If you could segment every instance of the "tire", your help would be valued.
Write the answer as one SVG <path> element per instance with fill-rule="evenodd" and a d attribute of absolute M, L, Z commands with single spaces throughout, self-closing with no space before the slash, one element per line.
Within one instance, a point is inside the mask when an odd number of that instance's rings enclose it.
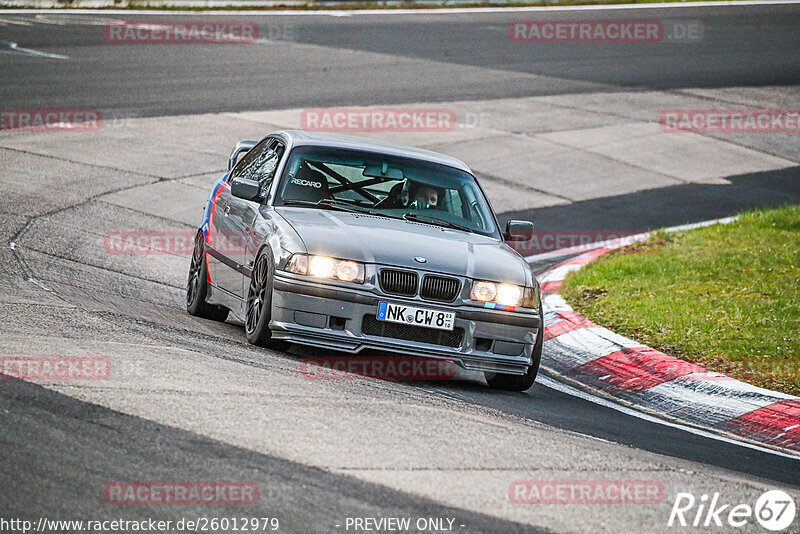
<path fill-rule="evenodd" d="M 206 301 L 208 287 L 207 282 L 207 269 L 206 256 L 204 252 L 204 236 L 201 230 L 196 235 L 194 249 L 190 266 L 187 284 L 186 309 L 191 315 L 224 323 L 229 313 L 227 308 L 210 305 Z"/>
<path fill-rule="evenodd" d="M 245 329 L 248 342 L 258 346 L 276 349 L 283 349 L 288 346 L 288 343 L 273 340 L 269 326 L 271 318 L 271 306 L 273 290 L 273 262 L 267 248 L 258 254 L 252 273 L 246 302 L 245 321 Z"/>
<path fill-rule="evenodd" d="M 501 390 L 521 392 L 525 391 L 532 387 L 536 379 L 540 365 L 543 347 L 544 333 L 544 325 L 542 325 L 535 342 L 532 357 L 532 363 L 525 375 L 513 375 L 489 372 L 484 373 L 487 382 L 491 388 Z M 544 316 L 542 308 L 540 308 L 540 316 L 544 322 Z"/>

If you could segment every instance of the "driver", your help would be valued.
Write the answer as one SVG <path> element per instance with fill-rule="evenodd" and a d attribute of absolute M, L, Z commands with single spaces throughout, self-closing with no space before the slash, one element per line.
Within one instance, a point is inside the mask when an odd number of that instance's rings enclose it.
<path fill-rule="evenodd" d="M 414 201 L 415 207 L 423 209 L 430 209 L 436 207 L 438 204 L 438 192 L 433 186 L 423 185 L 416 190 Z"/>
<path fill-rule="evenodd" d="M 386 198 L 374 207 L 389 209 L 409 208 L 424 209 L 434 209 L 439 207 L 439 202 L 443 192 L 436 187 L 407 180 L 395 185 L 390 191 Z"/>

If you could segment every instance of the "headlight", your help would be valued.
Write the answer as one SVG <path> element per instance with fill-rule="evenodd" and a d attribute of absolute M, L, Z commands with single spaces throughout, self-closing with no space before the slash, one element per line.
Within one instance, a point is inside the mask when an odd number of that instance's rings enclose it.
<path fill-rule="evenodd" d="M 331 258 L 323 256 L 311 256 L 309 259 L 309 275 L 322 278 L 332 278 L 334 274 L 334 260 Z"/>
<path fill-rule="evenodd" d="M 336 277 L 341 280 L 351 282 L 358 280 L 363 281 L 364 273 L 363 265 L 352 261 L 339 261 L 336 265 Z"/>
<path fill-rule="evenodd" d="M 470 296 L 471 300 L 485 303 L 484 308 L 503 309 L 507 311 L 513 311 L 515 307 L 528 305 L 531 301 L 530 294 L 531 289 L 511 284 L 500 283 L 485 281 L 474 281 L 471 289 Z"/>
<path fill-rule="evenodd" d="M 496 303 L 511 306 L 515 306 L 519 305 L 524 290 L 519 286 L 507 284 L 500 284 L 497 289 Z"/>
<path fill-rule="evenodd" d="M 477 281 L 473 283 L 471 291 L 471 299 L 476 301 L 487 302 L 492 301 L 496 298 L 497 290 L 496 284 L 493 283 L 493 282 Z"/>
<path fill-rule="evenodd" d="M 319 278 L 334 279 L 348 282 L 359 283 L 363 283 L 365 278 L 365 268 L 364 264 L 348 260 L 343 260 L 331 258 L 326 256 L 299 254 L 294 254 L 287 263 L 285 270 L 296 274 L 307 275 Z"/>

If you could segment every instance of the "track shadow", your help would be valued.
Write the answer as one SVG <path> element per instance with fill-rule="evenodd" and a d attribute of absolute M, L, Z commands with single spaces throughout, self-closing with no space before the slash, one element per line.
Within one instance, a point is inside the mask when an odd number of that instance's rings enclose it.
<path fill-rule="evenodd" d="M 236 517 L 248 527 L 255 517 L 262 523 L 252 531 L 273 531 L 264 526 L 268 518 L 279 518 L 281 532 L 337 532 L 347 517 L 452 517 L 469 532 L 547 533 L 547 530 L 449 506 L 431 500 L 314 467 L 254 451 L 75 399 L 22 380 L 4 380 L 0 385 L 0 463 L 3 467 L 3 483 L 0 487 L 0 508 L 5 516 L 35 521 L 37 517 L 56 517 L 60 520 L 80 520 L 91 514 L 92 520 L 172 521 L 173 527 L 181 520 L 202 524 L 198 517 Z M 156 503 L 122 504 L 105 499 L 104 486 L 134 479 L 146 485 L 155 481 L 208 484 L 241 482 L 257 486 L 255 502 L 244 506 L 197 501 L 188 504 L 168 505 L 170 495 L 162 490 Z M 182 528 L 166 528 L 171 531 L 204 530 L 205 526 Z M 218 532 L 240 530 L 236 527 L 212 530 Z M 157 482 L 160 487 L 170 482 Z"/>
<path fill-rule="evenodd" d="M 780 170 L 731 176 L 726 179 L 732 183 L 723 185 L 709 184 L 685 184 L 621 195 L 604 197 L 565 205 L 500 213 L 498 217 L 503 228 L 509 219 L 532 220 L 537 231 L 611 231 L 626 235 L 649 230 L 735 215 L 746 210 L 800 203 L 800 166 Z"/>

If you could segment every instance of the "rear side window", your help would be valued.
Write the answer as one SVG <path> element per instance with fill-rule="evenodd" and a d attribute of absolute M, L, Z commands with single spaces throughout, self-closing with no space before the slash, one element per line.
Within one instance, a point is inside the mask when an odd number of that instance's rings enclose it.
<path fill-rule="evenodd" d="M 283 143 L 276 139 L 267 139 L 254 148 L 251 152 L 246 155 L 234 171 L 233 177 L 239 177 L 254 180 L 259 182 L 261 195 L 265 197 L 271 187 L 279 161 L 283 154 L 285 149 Z"/>

